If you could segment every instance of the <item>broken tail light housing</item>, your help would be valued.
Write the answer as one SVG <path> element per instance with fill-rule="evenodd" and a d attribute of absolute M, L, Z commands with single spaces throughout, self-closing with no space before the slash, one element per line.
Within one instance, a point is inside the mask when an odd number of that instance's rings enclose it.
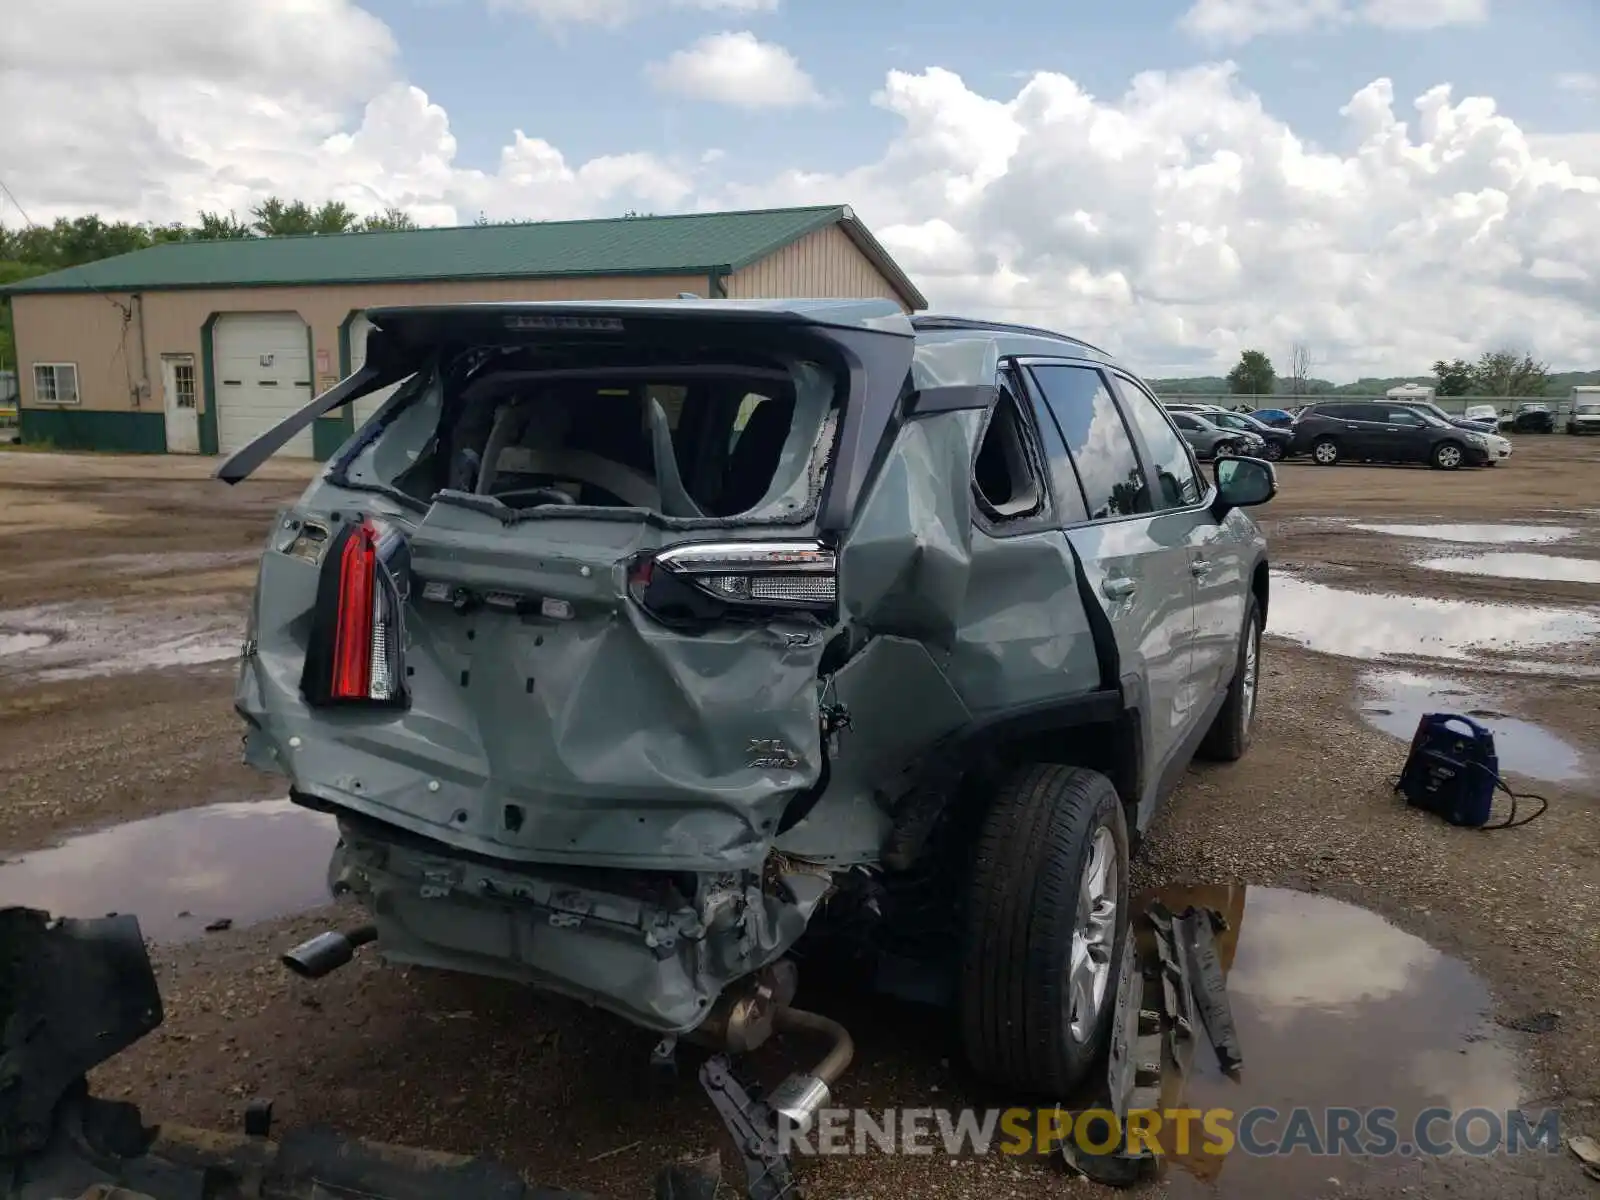
<path fill-rule="evenodd" d="M 303 697 L 313 706 L 351 705 L 384 708 L 401 708 L 407 703 L 404 682 L 404 609 L 408 577 L 408 548 L 401 532 L 384 522 L 366 519 L 346 525 L 334 539 L 322 564 L 301 686 Z"/>
<path fill-rule="evenodd" d="M 832 613 L 837 603 L 837 567 L 835 551 L 815 541 L 685 543 L 633 560 L 629 574 L 630 591 L 636 601 L 654 616 L 669 621 L 771 616 L 783 612 L 821 616 Z"/>

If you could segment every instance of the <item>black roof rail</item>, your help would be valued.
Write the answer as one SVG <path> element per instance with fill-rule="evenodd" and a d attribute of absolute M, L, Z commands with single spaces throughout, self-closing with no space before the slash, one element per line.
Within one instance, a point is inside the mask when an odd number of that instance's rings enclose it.
<path fill-rule="evenodd" d="M 1072 343 L 1111 357 L 1104 349 L 1082 339 L 1052 330 L 1034 326 L 973 318 L 929 314 L 911 316 L 910 321 L 915 330 L 963 330 L 1005 332 L 1035 336 Z"/>

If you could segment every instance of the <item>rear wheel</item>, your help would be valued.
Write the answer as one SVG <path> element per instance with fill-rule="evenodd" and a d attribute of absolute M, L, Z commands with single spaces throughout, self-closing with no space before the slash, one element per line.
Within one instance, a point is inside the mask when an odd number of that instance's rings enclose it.
<path fill-rule="evenodd" d="M 1341 454 L 1337 441 L 1331 438 L 1323 438 L 1315 442 L 1311 450 L 1313 461 L 1319 465 L 1330 466 L 1335 465 L 1339 462 Z"/>
<path fill-rule="evenodd" d="M 1274 441 L 1266 441 L 1261 456 L 1271 463 L 1281 461 L 1284 457 L 1284 449 L 1281 443 Z"/>
<path fill-rule="evenodd" d="M 1058 765 L 1033 765 L 1015 769 L 1002 779 L 984 819 L 968 888 L 959 999 L 964 1048 L 974 1070 L 995 1084 L 1057 1098 L 1073 1090 L 1105 1051 L 1115 1006 L 1116 965 L 1128 930 L 1128 834 L 1123 804 L 1110 780 L 1096 772 Z"/>
<path fill-rule="evenodd" d="M 1463 461 L 1463 450 L 1458 443 L 1451 441 L 1445 441 L 1437 445 L 1432 452 L 1431 463 L 1434 468 L 1444 470 L 1454 470 L 1460 467 Z"/>

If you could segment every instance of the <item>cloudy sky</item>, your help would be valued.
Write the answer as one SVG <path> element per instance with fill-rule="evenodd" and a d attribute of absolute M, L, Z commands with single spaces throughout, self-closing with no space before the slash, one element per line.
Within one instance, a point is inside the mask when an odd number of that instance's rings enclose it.
<path fill-rule="evenodd" d="M 1295 341 L 1310 346 L 1317 375 L 1410 373 L 1493 346 L 1524 346 L 1561 368 L 1600 366 L 1600 4 L 1593 0 L 987 0 L 136 0 L 9 0 L 0 61 L 0 176 L 35 222 L 87 212 L 137 220 L 188 220 L 198 209 L 244 212 L 265 194 L 343 200 L 363 213 L 394 204 L 427 223 L 849 202 L 941 308 L 1056 325 L 1114 349 L 1152 376 L 1224 370 L 1243 346 L 1263 348 L 1283 367 Z M 0 223 L 19 225 L 19 213 L 0 197 Z"/>

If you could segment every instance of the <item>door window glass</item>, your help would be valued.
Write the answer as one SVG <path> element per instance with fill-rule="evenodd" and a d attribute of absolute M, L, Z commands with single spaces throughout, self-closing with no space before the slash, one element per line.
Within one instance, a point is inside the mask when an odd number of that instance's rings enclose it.
<path fill-rule="evenodd" d="M 1031 368 L 1041 394 L 1054 418 L 1079 476 L 1090 520 L 1130 516 L 1152 511 L 1144 476 L 1133 442 L 1104 377 L 1094 368 L 1065 365 L 1042 365 Z"/>
<path fill-rule="evenodd" d="M 1151 466 L 1156 478 L 1157 507 L 1164 509 L 1177 508 L 1198 504 L 1204 492 L 1194 460 L 1187 444 L 1169 424 L 1158 403 L 1143 389 L 1124 377 L 1117 376 L 1116 383 L 1126 409 L 1140 431 L 1152 459 Z"/>

